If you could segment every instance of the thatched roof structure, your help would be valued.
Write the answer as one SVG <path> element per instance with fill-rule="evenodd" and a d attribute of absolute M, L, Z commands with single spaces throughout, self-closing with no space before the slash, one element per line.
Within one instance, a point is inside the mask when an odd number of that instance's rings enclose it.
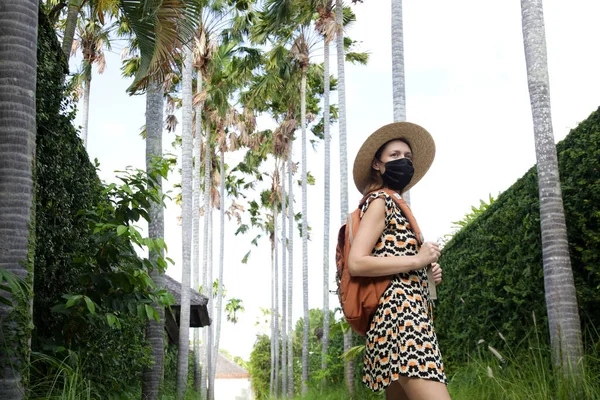
<path fill-rule="evenodd" d="M 181 302 L 181 283 L 165 274 L 164 277 L 164 288 L 173 295 L 175 299 L 175 304 L 169 309 L 165 309 L 165 328 L 168 334 L 170 342 L 177 344 L 179 335 L 180 314 Z M 209 317 L 207 308 L 208 298 L 204 296 L 194 289 L 190 288 L 190 327 L 202 327 L 210 325 L 211 321 Z"/>

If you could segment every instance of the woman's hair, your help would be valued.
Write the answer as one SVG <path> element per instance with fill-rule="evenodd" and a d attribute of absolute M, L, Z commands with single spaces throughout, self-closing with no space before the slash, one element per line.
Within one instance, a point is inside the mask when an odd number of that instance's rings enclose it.
<path fill-rule="evenodd" d="M 369 193 L 383 188 L 383 180 L 379 171 L 374 169 L 375 168 L 370 168 L 370 172 L 369 183 L 365 187 L 362 194 L 366 195 Z M 408 145 L 412 152 L 412 149 L 409 142 L 402 138 L 390 140 L 382 145 L 376 152 L 374 158 L 380 161 L 381 156 L 386 146 L 391 142 L 395 141 L 399 141 L 403 142 Z"/>

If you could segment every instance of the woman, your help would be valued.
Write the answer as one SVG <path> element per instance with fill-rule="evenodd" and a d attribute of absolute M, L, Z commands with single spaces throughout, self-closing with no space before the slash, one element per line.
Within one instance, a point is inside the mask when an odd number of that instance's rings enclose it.
<path fill-rule="evenodd" d="M 441 280 L 442 270 L 436 262 L 440 254 L 438 243 L 429 242 L 421 244 L 421 238 L 414 233 L 419 231 L 408 207 L 400 208 L 388 193 L 390 189 L 397 198 L 416 184 L 427 173 L 435 154 L 435 144 L 430 134 L 420 126 L 405 121 L 384 126 L 369 136 L 357 154 L 354 165 L 354 181 L 360 192 L 367 197 L 361 210 L 361 222 L 349 254 L 348 268 L 351 275 L 368 277 L 393 276 L 391 282 L 381 298 L 367 334 L 363 382 L 373 391 L 386 390 L 386 399 L 425 399 L 440 400 L 449 399 L 442 359 L 432 322 L 430 293 L 434 293 L 430 285 L 436 286 Z M 431 265 L 430 278 L 427 269 Z"/>

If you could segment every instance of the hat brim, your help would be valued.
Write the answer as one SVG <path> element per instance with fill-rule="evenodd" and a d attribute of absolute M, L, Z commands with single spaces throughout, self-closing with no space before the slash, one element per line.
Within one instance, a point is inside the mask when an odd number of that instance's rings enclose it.
<path fill-rule="evenodd" d="M 358 190 L 364 194 L 364 192 L 372 180 L 371 170 L 373 160 L 378 149 L 386 143 L 392 140 L 402 139 L 407 141 L 411 148 L 413 155 L 412 161 L 414 168 L 414 175 L 410 182 L 403 191 L 406 192 L 422 179 L 430 167 L 435 157 L 435 143 L 429 132 L 420 126 L 409 122 L 396 122 L 384 126 L 378 129 L 367 138 L 359 150 L 354 162 L 353 173 L 354 182 Z"/>

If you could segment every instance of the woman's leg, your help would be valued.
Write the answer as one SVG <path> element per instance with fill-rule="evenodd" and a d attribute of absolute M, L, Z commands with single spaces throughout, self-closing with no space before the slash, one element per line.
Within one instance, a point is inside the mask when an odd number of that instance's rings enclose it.
<path fill-rule="evenodd" d="M 416 378 L 411 378 L 400 376 L 399 381 L 409 400 L 449 400 L 451 399 L 447 389 L 446 385 L 440 382 L 432 380 Z"/>
<path fill-rule="evenodd" d="M 391 385 L 386 389 L 386 400 L 409 400 L 409 399 L 404 390 L 400 384 L 399 381 L 393 381 Z"/>

